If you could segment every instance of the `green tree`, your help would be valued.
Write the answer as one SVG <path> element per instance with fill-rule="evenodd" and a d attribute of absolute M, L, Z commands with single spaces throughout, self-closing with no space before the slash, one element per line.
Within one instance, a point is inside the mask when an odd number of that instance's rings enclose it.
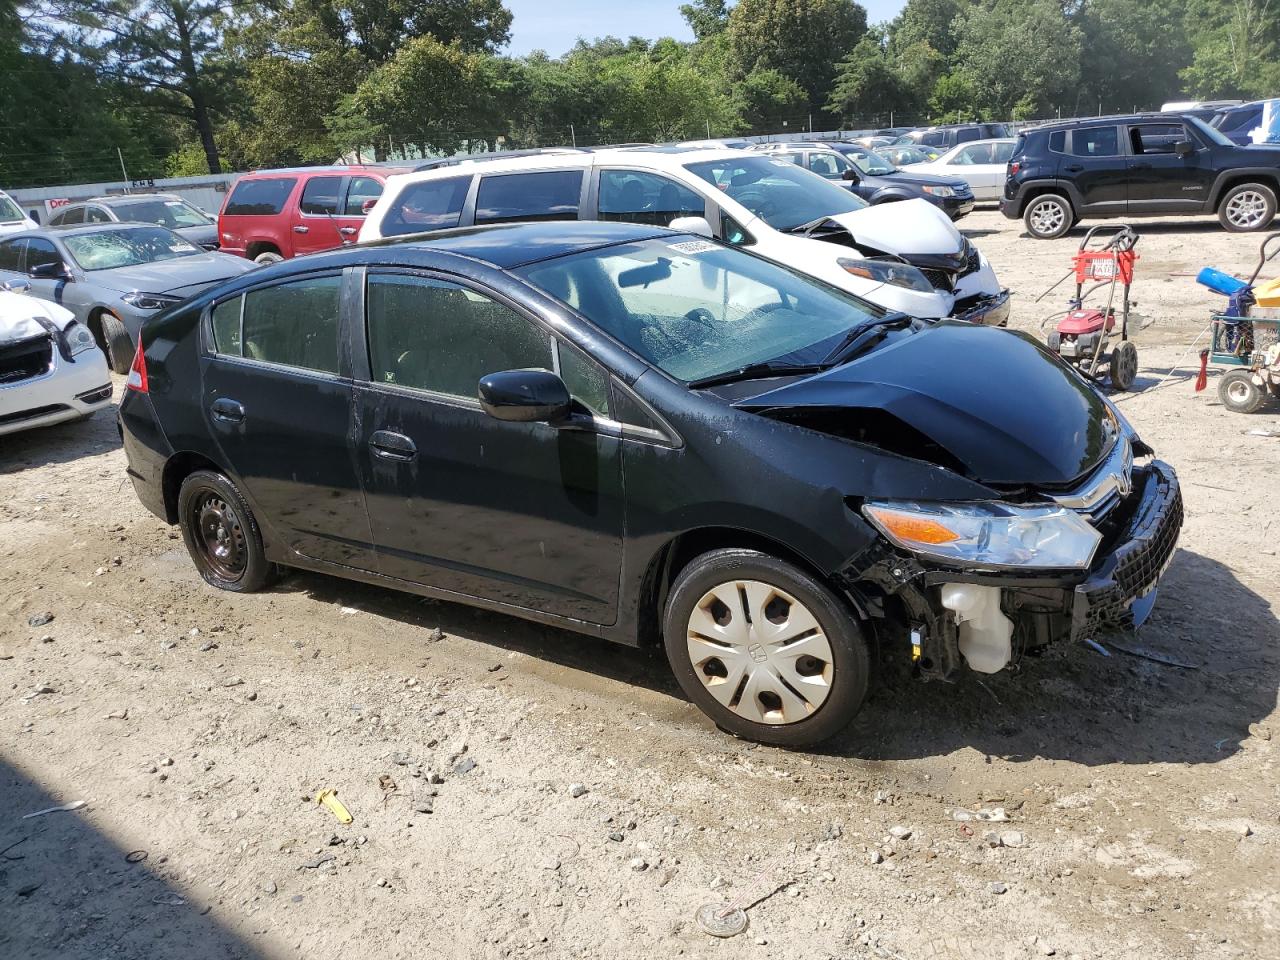
<path fill-rule="evenodd" d="M 811 108 L 820 109 L 828 101 L 838 62 L 853 48 L 867 31 L 866 9 L 851 0 L 740 0 L 730 11 L 727 31 L 731 50 L 739 75 L 744 76 L 757 69 L 773 69 L 797 82 L 806 93 Z"/>
<path fill-rule="evenodd" d="M 154 107 L 192 124 L 201 143 L 210 173 L 222 169 L 214 133 L 215 115 L 225 108 L 232 87 L 230 65 L 220 54 L 223 31 L 237 10 L 234 0 L 53 0 L 40 10 L 51 32 L 58 35 L 76 59 L 93 66 L 99 77 L 130 89 L 138 99 L 147 99 Z"/>
<path fill-rule="evenodd" d="M 1073 106 L 1072 112 L 1086 111 L 1100 102 L 1104 111 L 1124 112 L 1135 108 L 1154 108 L 1175 97 L 1181 87 L 1179 71 L 1191 63 L 1192 51 L 1187 32 L 1180 28 L 1185 18 L 1185 0 L 1166 0 L 1158 5 L 1146 0 L 1087 0 L 1075 18 L 1081 29 L 1083 48 L 1089 52 L 1088 68 L 1082 71 L 1080 101 Z"/>
<path fill-rule="evenodd" d="M 727 0 L 693 0 L 693 2 L 680 5 L 680 12 L 694 34 L 696 41 L 703 42 L 724 32 L 728 25 L 729 9 Z"/>
<path fill-rule="evenodd" d="M 1194 51 L 1192 61 L 1181 73 L 1186 92 L 1194 96 L 1209 98 L 1232 96 L 1252 99 L 1275 96 L 1280 89 L 1280 5 L 1274 0 L 1191 0 L 1187 21 L 1193 36 Z"/>
<path fill-rule="evenodd" d="M 772 132 L 779 128 L 782 121 L 802 114 L 808 106 L 807 94 L 795 81 L 772 69 L 755 69 L 734 86 L 738 111 L 745 126 L 751 131 Z"/>
<path fill-rule="evenodd" d="M 969 0 L 908 0 L 901 12 L 890 25 L 890 53 L 894 54 L 915 44 L 926 43 L 932 49 L 948 59 L 955 52 L 957 37 L 952 26 L 957 15 L 969 5 Z"/>
<path fill-rule="evenodd" d="M 827 110 L 844 118 L 868 118 L 901 108 L 903 98 L 901 82 L 882 45 L 868 35 L 860 40 L 847 57 L 840 62 L 833 89 L 827 104 Z"/>

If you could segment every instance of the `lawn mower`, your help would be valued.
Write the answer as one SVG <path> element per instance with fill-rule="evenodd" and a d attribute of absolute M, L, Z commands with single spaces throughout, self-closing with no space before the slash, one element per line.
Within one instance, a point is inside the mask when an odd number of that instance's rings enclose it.
<path fill-rule="evenodd" d="M 1259 409 L 1270 395 L 1280 396 L 1280 276 L 1259 284 L 1258 278 L 1267 263 L 1280 255 L 1280 231 L 1267 236 L 1261 244 L 1258 264 L 1248 282 L 1207 266 L 1197 276 L 1198 283 L 1228 298 L 1228 309 L 1211 317 L 1211 347 L 1200 354 L 1201 367 L 1196 386 L 1197 392 L 1205 388 L 1209 361 L 1231 368 L 1219 380 L 1218 393 L 1223 405 L 1234 412 L 1251 413 Z"/>
<path fill-rule="evenodd" d="M 1097 381 L 1106 373 L 1114 390 L 1129 390 L 1137 378 L 1138 358 L 1136 347 L 1128 338 L 1131 287 L 1137 255 L 1133 250 L 1140 237 L 1128 224 L 1116 226 L 1097 225 L 1087 232 L 1072 260 L 1072 270 L 1037 298 L 1038 303 L 1069 277 L 1075 279 L 1075 295 L 1069 300 L 1066 314 L 1053 314 L 1042 322 L 1042 328 L 1056 318 L 1061 317 L 1047 339 L 1048 347 L 1091 379 Z M 1101 309 L 1086 306 L 1086 301 L 1105 287 L 1107 304 Z M 1116 299 L 1117 285 L 1121 287 L 1118 323 Z"/>

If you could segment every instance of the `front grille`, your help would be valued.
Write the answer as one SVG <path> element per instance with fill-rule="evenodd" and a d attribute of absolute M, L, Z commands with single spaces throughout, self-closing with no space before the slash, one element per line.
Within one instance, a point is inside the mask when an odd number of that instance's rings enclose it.
<path fill-rule="evenodd" d="M 64 404 L 52 404 L 0 416 L 0 426 L 34 419 L 56 412 L 64 411 L 70 409 Z"/>
<path fill-rule="evenodd" d="M 1129 605 L 1135 598 L 1145 595 L 1154 586 L 1172 558 L 1183 521 L 1183 503 L 1177 482 L 1171 473 L 1167 476 L 1156 475 L 1147 482 L 1158 484 L 1155 497 L 1145 497 L 1139 514 L 1119 538 L 1120 544 L 1101 570 L 1077 589 L 1073 617 L 1072 639 L 1087 638 L 1106 628 L 1124 628 L 1133 625 Z"/>
<path fill-rule="evenodd" d="M 53 342 L 47 334 L 40 335 L 0 346 L 0 385 L 16 383 L 42 375 L 51 368 L 53 360 Z"/>
<path fill-rule="evenodd" d="M 953 291 L 953 274 L 946 271 L 929 268 L 921 268 L 921 272 L 935 289 L 947 292 Z"/>

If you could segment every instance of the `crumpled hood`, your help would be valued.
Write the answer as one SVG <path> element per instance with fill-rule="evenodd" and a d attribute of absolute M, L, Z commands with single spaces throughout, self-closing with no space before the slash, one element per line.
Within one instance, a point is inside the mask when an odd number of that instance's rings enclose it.
<path fill-rule="evenodd" d="M 42 317 L 53 322 L 61 331 L 74 319 L 74 313 L 58 305 L 27 295 L 0 290 L 0 344 L 27 339 L 48 332 L 35 318 Z"/>
<path fill-rule="evenodd" d="M 900 255 L 911 254 L 955 254 L 963 248 L 963 237 L 946 214 L 925 199 L 915 198 L 910 200 L 872 205 L 860 210 L 834 216 L 830 218 L 848 230 L 856 241 L 886 252 Z"/>
<path fill-rule="evenodd" d="M 849 363 L 736 402 L 735 407 L 763 413 L 786 411 L 790 422 L 802 422 L 793 412 L 806 409 L 827 412 L 844 409 L 852 419 L 863 410 L 883 411 L 927 437 L 954 457 L 974 480 L 999 486 L 1069 485 L 1095 466 L 1110 449 L 1118 428 L 1105 403 L 1091 387 L 1028 334 L 943 320 L 912 335 L 903 335 Z"/>
<path fill-rule="evenodd" d="M 243 274 L 257 266 L 254 262 L 226 254 L 211 252 L 150 263 L 91 272 L 88 276 L 91 281 L 123 293 L 136 290 L 151 293 L 168 293 L 187 297 L 213 283 Z"/>
<path fill-rule="evenodd" d="M 951 187 L 968 189 L 968 183 L 960 178 L 914 171 L 910 169 L 900 169 L 894 174 L 874 176 L 866 179 L 888 186 L 896 183 L 907 184 L 916 186 L 931 185 L 942 185 Z"/>

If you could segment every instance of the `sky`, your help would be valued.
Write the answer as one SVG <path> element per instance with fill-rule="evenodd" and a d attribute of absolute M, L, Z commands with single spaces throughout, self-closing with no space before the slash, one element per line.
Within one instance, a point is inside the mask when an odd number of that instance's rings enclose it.
<path fill-rule="evenodd" d="M 504 0 L 513 14 L 512 40 L 507 52 L 518 57 L 541 48 L 554 57 L 567 52 L 579 36 L 589 39 L 609 35 L 625 39 L 633 35 L 651 39 L 668 36 L 681 40 L 693 40 L 692 34 L 678 11 L 683 0 Z M 891 19 L 900 11 L 906 0 L 860 0 L 867 9 L 869 23 Z"/>

